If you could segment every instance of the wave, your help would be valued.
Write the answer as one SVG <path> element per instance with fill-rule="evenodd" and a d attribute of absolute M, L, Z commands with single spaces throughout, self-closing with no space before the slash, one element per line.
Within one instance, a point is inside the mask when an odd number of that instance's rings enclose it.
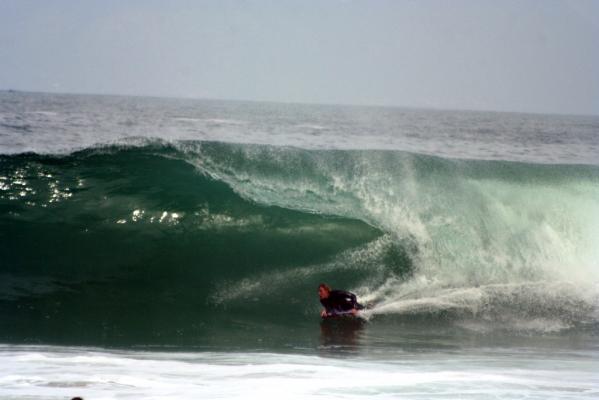
<path fill-rule="evenodd" d="M 60 156 L 29 154 L 0 156 L 0 276 L 0 339 L 11 341 L 35 340 L 95 343 L 106 340 L 143 341 L 198 338 L 209 326 L 230 327 L 231 321 L 243 320 L 288 325 L 300 320 L 311 322 L 319 310 L 314 288 L 321 281 L 356 291 L 361 299 L 375 306 L 364 315 L 374 321 L 423 318 L 453 322 L 469 329 L 558 330 L 594 326 L 598 319 L 599 246 L 599 168 L 594 166 L 529 164 L 497 161 L 452 160 L 396 151 L 354 150 L 310 150 L 259 145 L 188 141 L 170 142 L 138 140 L 124 144 L 98 147 Z"/>

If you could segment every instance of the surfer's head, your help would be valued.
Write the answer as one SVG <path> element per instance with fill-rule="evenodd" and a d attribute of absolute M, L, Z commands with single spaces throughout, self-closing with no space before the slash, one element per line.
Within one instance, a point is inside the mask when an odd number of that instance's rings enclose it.
<path fill-rule="evenodd" d="M 325 299 L 329 297 L 329 292 L 330 294 L 331 289 L 329 286 L 323 283 L 321 283 L 318 287 L 318 292 L 320 299 Z"/>

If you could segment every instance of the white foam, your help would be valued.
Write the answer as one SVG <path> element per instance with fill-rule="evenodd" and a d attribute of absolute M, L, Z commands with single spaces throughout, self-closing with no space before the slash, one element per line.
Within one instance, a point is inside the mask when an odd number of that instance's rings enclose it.
<path fill-rule="evenodd" d="M 373 291 L 367 291 L 363 297 L 363 301 L 376 303 L 375 307 L 365 313 L 367 317 L 382 315 L 432 315 L 449 312 L 454 314 L 456 323 L 468 329 L 476 331 L 507 330 L 514 332 L 545 333 L 557 332 L 572 328 L 572 321 L 598 321 L 592 315 L 599 305 L 597 301 L 598 292 L 593 285 L 582 285 L 569 282 L 523 282 L 507 284 L 491 284 L 474 287 L 448 288 L 422 278 L 402 283 L 393 278 Z"/>
<path fill-rule="evenodd" d="M 552 368 L 547 368 L 543 354 L 526 354 L 475 352 L 467 355 L 451 354 L 404 354 L 401 358 L 383 360 L 322 358 L 317 356 L 262 353 L 162 353 L 124 351 L 114 352 L 92 349 L 40 347 L 0 346 L 0 398 L 22 399 L 40 396 L 44 398 L 68 398 L 79 395 L 87 399 L 113 399 L 125 397 L 151 399 L 178 398 L 281 398 L 300 399 L 319 397 L 350 399 L 373 398 L 433 399 L 467 397 L 475 399 L 485 399 L 492 395 L 506 398 L 527 397 L 574 399 L 582 395 L 592 396 L 599 393 L 599 380 L 596 376 L 592 359 L 565 359 L 561 362 L 552 355 Z"/>

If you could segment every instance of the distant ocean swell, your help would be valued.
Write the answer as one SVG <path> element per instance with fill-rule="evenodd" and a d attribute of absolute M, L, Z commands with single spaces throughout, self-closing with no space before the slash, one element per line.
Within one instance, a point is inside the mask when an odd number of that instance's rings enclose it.
<path fill-rule="evenodd" d="M 376 306 L 365 314 L 374 324 L 423 319 L 456 324 L 469 329 L 552 330 L 584 329 L 598 324 L 599 261 L 599 167 L 446 159 L 396 151 L 356 150 L 302 150 L 297 148 L 187 141 L 168 143 L 157 140 L 133 140 L 126 144 L 92 148 L 61 156 L 29 154 L 0 155 L 0 341 L 88 343 L 123 342 L 166 342 L 196 338 L 208 327 L 230 328 L 231 321 L 254 319 L 277 325 L 313 320 L 319 309 L 314 287 L 321 281 L 356 291 L 363 300 Z"/>

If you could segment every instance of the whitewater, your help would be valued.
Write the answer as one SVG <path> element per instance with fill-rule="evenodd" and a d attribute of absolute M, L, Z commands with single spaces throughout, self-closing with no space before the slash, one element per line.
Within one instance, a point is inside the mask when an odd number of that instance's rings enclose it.
<path fill-rule="evenodd" d="M 2 92 L 0 96 L 0 283 L 0 399 L 89 397 L 93 398 L 250 397 L 421 398 L 593 398 L 599 393 L 599 381 L 593 373 L 599 366 L 599 117 L 385 108 Z M 316 286 L 321 282 L 352 291 L 372 307 L 357 321 L 320 322 Z"/>

